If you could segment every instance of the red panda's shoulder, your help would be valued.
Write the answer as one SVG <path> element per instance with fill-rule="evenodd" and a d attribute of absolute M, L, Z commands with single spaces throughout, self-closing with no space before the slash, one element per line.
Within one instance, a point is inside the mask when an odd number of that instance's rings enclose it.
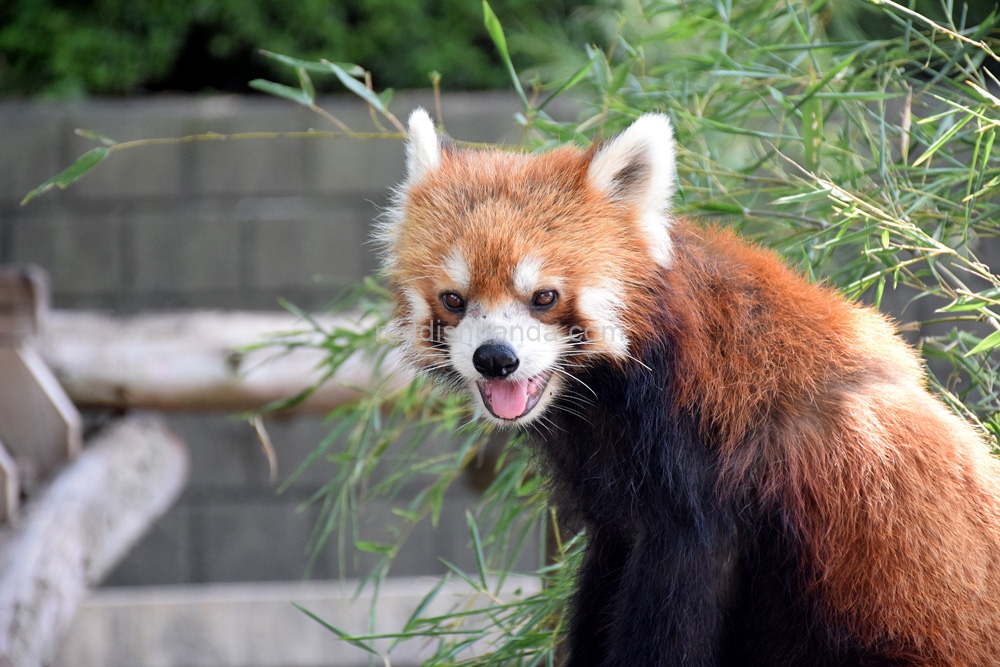
<path fill-rule="evenodd" d="M 673 228 L 674 256 L 672 265 L 660 274 L 659 319 L 670 327 L 678 365 L 676 396 L 683 405 L 698 406 L 709 422 L 732 435 L 734 439 L 779 416 L 803 411 L 832 387 L 891 381 L 920 384 L 922 371 L 916 356 L 897 335 L 892 322 L 871 308 L 850 300 L 830 286 L 813 283 L 774 251 L 742 238 L 731 230 L 715 226 L 703 227 L 678 219 Z"/>

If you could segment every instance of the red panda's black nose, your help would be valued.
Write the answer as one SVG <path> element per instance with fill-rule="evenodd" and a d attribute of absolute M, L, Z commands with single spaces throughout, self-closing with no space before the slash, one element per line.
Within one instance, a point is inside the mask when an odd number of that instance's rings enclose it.
<path fill-rule="evenodd" d="M 485 377 L 491 379 L 503 378 L 514 372 L 519 367 L 519 360 L 513 348 L 508 343 L 498 343 L 490 342 L 479 346 L 473 354 L 473 364 L 477 371 Z"/>

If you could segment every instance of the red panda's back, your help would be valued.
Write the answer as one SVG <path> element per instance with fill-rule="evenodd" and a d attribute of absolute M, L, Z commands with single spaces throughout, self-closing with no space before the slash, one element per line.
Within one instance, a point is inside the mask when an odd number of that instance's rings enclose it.
<path fill-rule="evenodd" d="M 880 313 L 848 301 L 831 289 L 812 285 L 784 265 L 772 252 L 755 247 L 723 229 L 699 229 L 680 222 L 674 231 L 675 263 L 664 275 L 666 311 L 672 311 L 678 352 L 677 401 L 698 409 L 705 429 L 717 434 L 722 460 L 722 491 L 772 503 L 795 524 L 814 592 L 825 608 L 873 645 L 895 637 L 900 661 L 928 655 L 914 664 L 971 665 L 1000 664 L 1000 595 L 1000 466 L 977 433 L 928 391 L 919 359 Z"/>

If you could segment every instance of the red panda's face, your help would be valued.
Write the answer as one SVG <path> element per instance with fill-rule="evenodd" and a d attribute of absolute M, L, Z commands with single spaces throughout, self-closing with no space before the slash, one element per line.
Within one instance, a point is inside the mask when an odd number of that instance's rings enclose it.
<path fill-rule="evenodd" d="M 397 297 L 395 332 L 409 360 L 420 369 L 447 379 L 466 392 L 487 418 L 505 425 L 525 424 L 542 417 L 550 403 L 574 380 L 574 369 L 600 359 L 626 359 L 629 354 L 630 303 L 644 283 L 643 277 L 669 264 L 668 205 L 674 182 L 673 144 L 668 121 L 663 116 L 644 116 L 625 132 L 598 149 L 587 153 L 568 148 L 536 156 L 503 152 L 442 149 L 428 116 L 420 109 L 411 116 L 407 177 L 394 207 L 379 231 L 385 251 L 385 270 Z"/>

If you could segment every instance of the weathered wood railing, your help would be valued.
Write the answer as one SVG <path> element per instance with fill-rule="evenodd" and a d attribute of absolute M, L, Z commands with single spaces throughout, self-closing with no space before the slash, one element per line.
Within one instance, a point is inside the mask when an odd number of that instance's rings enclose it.
<path fill-rule="evenodd" d="M 279 347 L 257 347 L 271 336 L 296 330 L 308 331 L 310 325 L 289 314 L 208 312 L 115 317 L 89 312 L 49 311 L 45 275 L 34 268 L 0 269 L 0 666 L 39 667 L 52 661 L 87 588 L 97 584 L 182 491 L 187 473 L 187 447 L 156 418 L 141 415 L 141 410 L 185 410 L 247 411 L 295 395 L 322 377 L 324 353 L 307 345 L 284 351 Z M 355 358 L 294 409 L 325 413 L 381 383 L 406 380 L 390 360 L 375 375 L 371 362 Z M 140 411 L 140 416 L 118 420 L 83 446 L 79 407 Z M 348 319 L 329 319 L 322 326 L 351 326 Z"/>

